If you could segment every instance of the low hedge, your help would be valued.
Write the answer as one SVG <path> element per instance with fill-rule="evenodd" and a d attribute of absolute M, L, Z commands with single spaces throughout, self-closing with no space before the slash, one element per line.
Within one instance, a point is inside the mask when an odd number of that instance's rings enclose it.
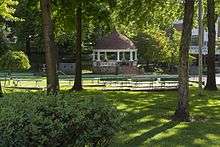
<path fill-rule="evenodd" d="M 113 106 L 97 98 L 92 98 L 78 97 L 73 94 L 64 94 L 56 96 L 47 96 L 43 94 L 17 94 L 13 96 L 6 96 L 0 99 L 0 142 L 1 146 L 7 146 L 26 147 L 33 146 L 31 147 L 40 146 L 54 146 L 52 147 L 61 146 L 106 146 L 111 143 L 112 139 L 116 132 L 120 130 L 121 126 L 121 115 Z"/>

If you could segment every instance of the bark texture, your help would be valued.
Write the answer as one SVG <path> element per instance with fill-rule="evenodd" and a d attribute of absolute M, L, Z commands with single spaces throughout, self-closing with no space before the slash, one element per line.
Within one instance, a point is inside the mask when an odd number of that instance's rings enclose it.
<path fill-rule="evenodd" d="M 207 90 L 217 90 L 216 82 L 215 67 L 215 53 L 216 35 L 215 24 L 216 20 L 215 9 L 215 1 L 213 0 L 207 0 L 207 10 L 208 28 L 208 48 L 207 65 L 207 80 L 205 88 Z"/>
<path fill-rule="evenodd" d="M 0 97 L 3 97 L 3 93 L 1 85 L 1 81 L 0 83 Z"/>
<path fill-rule="evenodd" d="M 76 63 L 75 78 L 74 85 L 72 89 L 76 91 L 81 91 L 83 89 L 82 86 L 82 66 L 81 59 L 82 43 L 82 7 L 80 3 L 76 10 Z"/>
<path fill-rule="evenodd" d="M 31 56 L 31 48 L 30 44 L 31 46 L 30 41 L 31 41 L 29 35 L 28 35 L 25 40 L 26 40 L 25 44 L 26 44 L 25 52 L 28 57 L 30 58 Z"/>
<path fill-rule="evenodd" d="M 189 49 L 191 38 L 191 33 L 193 21 L 194 9 L 194 0 L 185 0 L 184 7 L 184 15 L 183 28 L 181 42 L 180 46 L 179 65 L 179 87 L 178 91 L 179 95 L 179 99 L 178 101 L 177 108 L 173 117 L 172 116 L 172 120 L 177 121 L 189 121 L 190 119 L 189 111 L 188 109 L 189 105 L 188 100 L 189 91 L 188 82 L 188 65 L 189 53 Z"/>
<path fill-rule="evenodd" d="M 51 0 L 40 0 L 41 4 L 42 15 L 43 19 L 43 23 L 44 39 L 45 54 L 47 69 L 47 92 L 50 93 L 54 94 L 58 92 L 59 88 L 59 84 L 57 72 L 57 50 L 55 46 L 54 39 L 53 30 L 53 26 L 51 16 Z"/>

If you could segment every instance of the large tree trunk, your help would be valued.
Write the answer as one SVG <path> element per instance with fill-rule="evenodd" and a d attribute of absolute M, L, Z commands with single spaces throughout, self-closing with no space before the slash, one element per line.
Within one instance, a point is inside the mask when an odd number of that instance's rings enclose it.
<path fill-rule="evenodd" d="M 215 69 L 215 50 L 216 38 L 215 21 L 216 23 L 215 14 L 215 1 L 213 0 L 207 0 L 207 10 L 208 28 L 208 49 L 207 66 L 207 82 L 205 88 L 205 89 L 210 90 L 217 90 L 216 82 Z"/>
<path fill-rule="evenodd" d="M 79 4 L 78 8 L 77 6 L 76 15 L 76 65 L 75 78 L 74 85 L 72 89 L 76 91 L 81 91 L 83 89 L 82 86 L 82 67 L 81 58 L 82 42 L 82 11 L 81 4 Z"/>
<path fill-rule="evenodd" d="M 184 14 L 183 29 L 180 47 L 179 62 L 179 87 L 178 91 L 179 95 L 179 99 L 178 101 L 177 108 L 173 117 L 172 116 L 172 120 L 177 121 L 189 121 L 190 116 L 189 113 L 188 106 L 189 108 L 188 97 L 189 93 L 188 80 L 188 65 L 189 53 L 189 49 L 191 38 L 191 33 L 193 21 L 194 7 L 194 0 L 185 0 L 184 7 Z"/>
<path fill-rule="evenodd" d="M 0 97 L 3 97 L 3 93 L 1 85 L 1 80 L 0 82 Z"/>
<path fill-rule="evenodd" d="M 30 42 L 31 41 L 29 36 L 30 35 L 26 36 L 26 40 L 25 38 L 26 42 L 26 46 L 25 51 L 26 55 L 30 58 L 31 57 L 31 53 L 30 49 L 31 51 L 30 47 L 31 49 Z"/>
<path fill-rule="evenodd" d="M 55 46 L 54 41 L 53 27 L 51 17 L 51 0 L 41 0 L 41 7 L 43 19 L 43 23 L 44 39 L 45 55 L 46 59 L 47 71 L 47 92 L 49 93 L 56 94 L 59 89 L 59 84 L 57 72 L 57 59 L 56 54 L 57 56 L 57 50 Z"/>

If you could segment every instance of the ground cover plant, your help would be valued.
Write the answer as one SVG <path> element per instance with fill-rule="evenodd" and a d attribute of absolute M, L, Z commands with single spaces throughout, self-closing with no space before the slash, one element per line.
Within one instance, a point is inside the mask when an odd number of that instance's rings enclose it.
<path fill-rule="evenodd" d="M 43 93 L 10 93 L 3 98 L 0 99 L 0 146 L 15 146 L 19 147 L 30 146 L 86 146 L 84 145 L 92 146 L 107 146 L 112 140 L 112 138 L 121 127 L 121 116 L 114 107 L 103 100 L 95 98 L 95 96 L 79 97 L 73 94 L 62 94 L 55 96 L 50 95 L 48 96 Z"/>

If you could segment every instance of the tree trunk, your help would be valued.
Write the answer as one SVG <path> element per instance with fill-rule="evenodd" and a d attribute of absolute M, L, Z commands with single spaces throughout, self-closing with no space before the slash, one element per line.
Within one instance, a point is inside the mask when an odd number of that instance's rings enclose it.
<path fill-rule="evenodd" d="M 50 93 L 54 94 L 58 92 L 59 88 L 59 84 L 57 72 L 57 59 L 56 54 L 57 56 L 57 50 L 55 46 L 54 40 L 53 27 L 51 17 L 51 0 L 41 0 L 41 6 L 43 21 L 44 40 L 45 53 L 47 69 L 47 92 Z"/>
<path fill-rule="evenodd" d="M 26 45 L 25 52 L 29 59 L 31 57 L 31 53 L 30 49 L 31 51 L 30 47 L 31 49 L 30 42 L 31 41 L 29 36 L 30 35 L 26 36 L 26 40 L 25 38 L 26 42 Z"/>
<path fill-rule="evenodd" d="M 177 108 L 173 117 L 172 116 L 172 120 L 177 121 L 189 121 L 190 116 L 189 113 L 188 106 L 189 108 L 188 97 L 189 93 L 188 80 L 188 65 L 189 53 L 189 49 L 191 38 L 191 33 L 193 21 L 194 7 L 194 0 L 185 0 L 184 7 L 184 12 L 183 29 L 180 47 L 179 62 L 179 87 L 178 91 L 179 95 L 179 99 L 178 101 Z"/>
<path fill-rule="evenodd" d="M 0 97 L 3 97 L 3 93 L 1 85 L 1 80 L 0 82 Z"/>
<path fill-rule="evenodd" d="M 208 49 L 207 66 L 207 82 L 205 88 L 205 89 L 210 90 L 217 90 L 216 82 L 215 69 L 215 50 L 216 38 L 215 21 L 216 23 L 215 14 L 215 1 L 213 0 L 207 0 L 207 10 L 208 28 Z"/>
<path fill-rule="evenodd" d="M 82 67 L 81 58 L 82 42 L 82 11 L 81 4 L 79 4 L 78 8 L 77 6 L 76 15 L 76 65 L 75 78 L 74 85 L 72 89 L 76 91 L 81 91 L 83 89 L 82 86 Z"/>

